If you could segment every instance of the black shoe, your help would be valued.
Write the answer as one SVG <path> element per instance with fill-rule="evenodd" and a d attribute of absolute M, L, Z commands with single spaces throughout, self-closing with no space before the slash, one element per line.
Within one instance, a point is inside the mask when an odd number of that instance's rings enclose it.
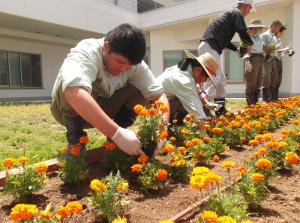
<path fill-rule="evenodd" d="M 226 102 L 226 99 L 224 98 L 215 98 L 214 101 L 215 103 L 220 105 L 221 107 L 217 110 L 215 111 L 215 115 L 218 117 L 222 116 L 220 115 L 225 115 L 225 114 L 230 111 L 228 111 L 225 106 Z M 235 114 L 230 112 L 232 114 L 230 115 L 234 115 Z"/>

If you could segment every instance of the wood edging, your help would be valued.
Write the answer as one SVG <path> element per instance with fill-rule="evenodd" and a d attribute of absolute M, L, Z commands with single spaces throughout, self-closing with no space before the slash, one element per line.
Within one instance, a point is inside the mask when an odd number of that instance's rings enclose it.
<path fill-rule="evenodd" d="M 107 153 L 105 149 L 101 147 L 93 149 L 90 150 L 87 150 L 85 156 L 85 160 L 87 164 L 93 164 L 99 161 L 104 159 L 106 157 L 106 153 Z M 47 173 L 50 173 L 55 171 L 59 169 L 59 160 L 55 158 L 53 159 L 48 160 L 44 161 L 40 161 L 47 164 L 48 165 L 48 169 Z M 4 185 L 5 184 L 6 174 L 6 170 L 0 172 L 0 187 Z M 14 168 L 10 170 L 10 175 L 16 175 L 21 173 L 22 172 L 21 170 L 17 168 Z"/>

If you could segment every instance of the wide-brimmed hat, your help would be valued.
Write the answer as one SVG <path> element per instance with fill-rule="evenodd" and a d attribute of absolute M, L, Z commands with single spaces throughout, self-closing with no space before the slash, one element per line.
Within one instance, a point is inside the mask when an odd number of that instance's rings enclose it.
<path fill-rule="evenodd" d="M 267 28 L 267 26 L 263 25 L 262 26 L 262 21 L 258 19 L 253 19 L 250 21 L 250 25 L 249 23 L 248 28 Z"/>
<path fill-rule="evenodd" d="M 216 88 L 216 84 L 215 81 L 213 77 L 216 73 L 219 68 L 219 64 L 218 63 L 213 56 L 209 53 L 205 53 L 197 57 L 193 55 L 190 51 L 186 50 L 184 50 L 185 53 L 188 58 L 195 59 L 198 61 L 206 72 L 213 84 Z"/>
<path fill-rule="evenodd" d="M 254 1 L 252 0 L 236 0 L 236 4 L 244 4 L 251 5 L 251 11 L 257 12 L 256 11 L 256 10 L 254 6 Z"/>

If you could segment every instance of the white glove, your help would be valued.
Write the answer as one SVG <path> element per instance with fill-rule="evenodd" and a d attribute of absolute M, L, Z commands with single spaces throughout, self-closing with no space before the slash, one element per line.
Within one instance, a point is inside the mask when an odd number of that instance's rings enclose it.
<path fill-rule="evenodd" d="M 207 105 L 206 103 L 205 108 L 209 109 L 210 110 L 214 110 L 218 108 L 219 108 L 219 106 L 221 105 L 217 104 L 211 102 L 207 102 Z"/>
<path fill-rule="evenodd" d="M 130 130 L 120 127 L 119 127 L 116 132 L 111 139 L 115 142 L 118 147 L 126 153 L 130 155 L 140 155 L 145 153 L 141 150 L 142 145 L 141 144 L 141 143 L 134 132 Z"/>
<path fill-rule="evenodd" d="M 245 63 L 245 72 L 251 72 L 252 70 L 252 66 L 249 60 L 246 60 Z"/>

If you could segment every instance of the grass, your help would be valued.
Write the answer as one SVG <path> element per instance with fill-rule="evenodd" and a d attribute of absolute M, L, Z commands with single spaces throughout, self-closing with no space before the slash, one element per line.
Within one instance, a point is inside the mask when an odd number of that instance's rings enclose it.
<path fill-rule="evenodd" d="M 66 145 L 65 132 L 65 128 L 56 122 L 52 116 L 50 110 L 50 103 L 36 104 L 15 104 L 17 103 L 9 104 L 0 104 L 0 163 L 4 158 L 11 157 L 17 158 L 22 155 L 29 157 L 31 163 L 35 163 L 41 161 L 57 157 L 59 148 Z M 101 146 L 103 142 L 106 138 L 97 129 L 87 129 L 90 141 L 87 145 L 88 149 Z M 233 99 L 228 101 L 227 106 L 230 111 L 238 112 L 245 104 L 245 100 L 241 99 Z M 1 163 L 0 165 L 0 170 L 3 170 Z"/>

